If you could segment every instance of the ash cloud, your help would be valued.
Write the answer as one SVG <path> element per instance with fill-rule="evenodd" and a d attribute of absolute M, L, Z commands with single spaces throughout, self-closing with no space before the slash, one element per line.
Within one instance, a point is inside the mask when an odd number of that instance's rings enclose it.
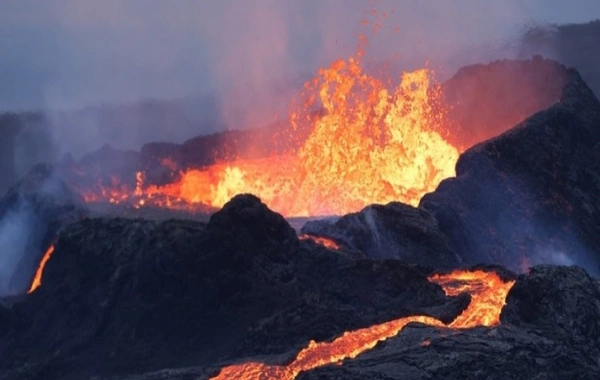
<path fill-rule="evenodd" d="M 358 33 L 372 30 L 373 22 L 382 21 L 382 29 L 369 43 L 368 58 L 375 62 L 395 61 L 399 70 L 420 67 L 427 61 L 442 77 L 451 75 L 458 66 L 506 55 L 505 41 L 512 39 L 518 27 L 530 19 L 546 22 L 567 22 L 584 21 L 600 7 L 589 2 L 529 1 L 482 2 L 465 0 L 442 3 L 435 1 L 295 1 L 258 1 L 226 0 L 218 2 L 196 2 L 120 1 L 86 2 L 67 0 L 36 2 L 36 6 L 26 6 L 20 1 L 9 0 L 0 4 L 1 48 L 9 53 L 0 65 L 0 103 L 4 109 L 45 109 L 47 124 L 60 153 L 71 152 L 77 156 L 108 143 L 120 149 L 139 149 L 142 144 L 152 141 L 180 142 L 193 136 L 227 128 L 244 128 L 260 126 L 285 117 L 286 108 L 304 80 L 334 59 L 345 58 L 354 53 Z M 173 103 L 161 104 L 135 104 L 144 99 L 173 99 Z M 360 26 L 364 19 L 372 20 L 368 27 Z M 167 108 L 153 114 L 148 108 Z M 370 14 L 375 8 L 379 15 Z"/>

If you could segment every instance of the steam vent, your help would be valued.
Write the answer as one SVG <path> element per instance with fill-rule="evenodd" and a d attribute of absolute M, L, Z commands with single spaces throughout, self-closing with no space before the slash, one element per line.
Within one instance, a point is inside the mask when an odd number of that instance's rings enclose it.
<path fill-rule="evenodd" d="M 154 99 L 141 105 L 89 107 L 81 111 L 13 112 L 0 117 L 0 133 L 5 133 L 0 167 L 6 168 L 0 200 L 0 380 L 84 379 L 105 380 L 316 380 L 327 379 L 374 380 L 477 379 L 600 380 L 600 101 L 595 93 L 600 75 L 576 55 L 529 54 L 513 59 L 481 60 L 441 75 L 435 60 L 419 69 L 402 69 L 407 63 L 378 65 L 373 41 L 393 14 L 374 10 L 366 12 L 380 21 L 364 21 L 356 50 L 320 68 L 294 88 L 293 102 L 275 122 L 231 128 L 231 116 L 244 114 L 225 102 L 209 103 L 207 110 Z M 534 40 L 555 53 L 600 39 L 600 23 L 532 28 L 524 34 L 523 47 Z M 91 114 L 97 132 L 94 148 L 69 155 L 51 141 L 67 141 L 66 124 L 89 132 Z M 138 119 L 153 133 L 168 127 L 168 136 L 117 149 L 110 136 L 128 136 Z M 236 9 L 223 6 L 245 34 L 254 30 L 245 23 L 256 18 L 265 29 L 287 24 L 284 18 L 262 18 L 277 6 L 256 14 L 248 8 L 238 21 Z M 180 139 L 178 129 L 199 113 L 221 118 Z M 282 47 L 270 39 L 266 48 L 258 38 L 251 46 L 264 73 L 268 51 Z M 244 75 L 256 79 L 254 55 L 244 53 Z M 231 57 L 248 47 L 237 44 L 226 47 Z M 104 72 L 91 60 L 88 74 Z M 162 15 L 170 18 L 179 8 L 174 5 Z M 84 16 L 88 10 L 79 9 L 67 18 Z M 63 87 L 64 97 L 77 87 Z M 185 70 L 185 56 L 176 67 Z M 116 61 L 111 71 L 127 64 Z M 128 25 L 145 25 L 141 19 Z M 141 55 L 145 37 L 139 39 Z"/>

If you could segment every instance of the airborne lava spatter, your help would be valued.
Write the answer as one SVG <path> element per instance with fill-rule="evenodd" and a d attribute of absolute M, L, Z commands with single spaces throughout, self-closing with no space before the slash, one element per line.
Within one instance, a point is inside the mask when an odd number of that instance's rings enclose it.
<path fill-rule="evenodd" d="M 445 108 L 441 105 L 440 94 L 430 84 L 432 73 L 425 69 L 403 74 L 399 87 L 389 90 L 385 83 L 367 74 L 362 70 L 359 58 L 335 61 L 329 68 L 321 69 L 305 89 L 309 94 L 300 109 L 295 109 L 290 118 L 290 133 L 302 134 L 308 129 L 308 136 L 300 148 L 285 155 L 256 159 L 239 159 L 214 165 L 201 169 L 184 169 L 176 182 L 160 186 L 145 186 L 144 173 L 138 173 L 136 190 L 124 187 L 117 182 L 109 188 L 82 190 L 85 200 L 118 203 L 127 202 L 138 207 L 144 205 L 193 210 L 195 204 L 218 208 L 238 193 L 252 193 L 258 196 L 273 209 L 287 216 L 337 215 L 357 211 L 370 204 L 398 201 L 416 206 L 423 195 L 434 190 L 441 180 L 453 176 L 459 151 L 443 139 L 441 132 L 446 129 Z M 170 169 L 177 167 L 166 157 L 163 164 Z"/>
<path fill-rule="evenodd" d="M 351 359 L 372 348 L 379 342 L 396 335 L 409 323 L 416 322 L 437 327 L 446 327 L 440 320 L 427 316 L 410 316 L 373 326 L 345 333 L 331 342 L 324 342 L 318 343 L 311 341 L 307 347 L 299 352 L 294 361 L 285 366 L 268 365 L 261 363 L 247 363 L 225 367 L 213 380 L 237 379 L 242 380 L 292 380 L 301 372 L 308 371 L 325 365 L 339 363 L 346 359 Z M 515 281 L 503 281 L 496 273 L 480 271 L 456 271 L 449 274 L 431 276 L 429 280 L 442 286 L 447 295 L 456 295 L 467 291 L 471 296 L 471 301 L 468 307 L 447 327 L 462 329 L 484 326 L 493 326 L 500 323 L 500 314 L 507 295 Z"/>

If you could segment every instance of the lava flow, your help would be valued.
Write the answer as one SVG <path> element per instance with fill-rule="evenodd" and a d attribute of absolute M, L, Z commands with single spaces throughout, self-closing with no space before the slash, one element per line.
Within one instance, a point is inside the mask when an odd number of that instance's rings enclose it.
<path fill-rule="evenodd" d="M 306 348 L 300 351 L 293 362 L 285 366 L 268 365 L 261 363 L 248 363 L 226 367 L 213 380 L 231 379 L 248 380 L 264 380 L 269 379 L 292 380 L 301 372 L 308 371 L 326 365 L 340 363 L 344 360 L 354 358 L 360 354 L 372 348 L 379 342 L 387 339 L 396 335 L 409 323 L 415 322 L 437 327 L 446 327 L 464 329 L 482 326 L 490 327 L 500 323 L 500 314 L 507 295 L 515 281 L 503 281 L 496 273 L 480 271 L 456 271 L 449 274 L 431 276 L 429 280 L 442 286 L 447 295 L 452 296 L 465 292 L 470 293 L 471 301 L 467 309 L 451 323 L 447 326 L 437 319 L 427 316 L 411 316 L 369 327 L 345 333 L 333 341 L 319 343 L 311 341 Z"/>
<path fill-rule="evenodd" d="M 454 175 L 454 166 L 459 156 L 459 151 L 444 139 L 443 134 L 447 130 L 446 109 L 442 106 L 441 95 L 431 83 L 432 73 L 425 69 L 402 74 L 400 85 L 390 90 L 385 82 L 363 72 L 359 58 L 335 61 L 329 68 L 321 69 L 316 77 L 305 85 L 305 99 L 296 103 L 301 105 L 291 112 L 288 129 L 282 132 L 305 137 L 299 148 L 293 149 L 284 155 L 253 159 L 234 159 L 204 168 L 188 168 L 181 170 L 177 180 L 161 186 L 145 184 L 143 171 L 137 174 L 138 185 L 134 190 L 119 183 L 110 185 L 110 189 L 84 189 L 80 192 L 87 201 L 127 202 L 136 206 L 149 205 L 193 211 L 196 204 L 218 208 L 238 193 L 254 193 L 273 209 L 287 216 L 337 215 L 357 211 L 369 204 L 396 201 L 416 205 L 425 193 L 433 191 L 442 180 Z M 173 170 L 178 168 L 172 160 L 164 158 L 163 168 Z"/>
<path fill-rule="evenodd" d="M 313 241 L 313 242 L 329 249 L 335 250 L 339 250 L 340 248 L 339 244 L 333 240 L 325 237 L 316 236 L 308 234 L 303 234 L 298 236 L 299 240 L 303 240 L 304 241 L 308 240 Z"/>
<path fill-rule="evenodd" d="M 51 245 L 47 250 L 41 260 L 29 290 L 28 289 L 28 294 L 34 292 L 41 284 L 42 277 L 43 271 L 47 262 L 50 258 L 54 250 L 54 245 Z"/>

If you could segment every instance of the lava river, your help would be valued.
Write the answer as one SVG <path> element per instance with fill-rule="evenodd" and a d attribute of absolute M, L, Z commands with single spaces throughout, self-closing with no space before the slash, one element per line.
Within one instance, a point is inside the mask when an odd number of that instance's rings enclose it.
<path fill-rule="evenodd" d="M 440 285 L 448 296 L 454 296 L 464 292 L 470 293 L 471 301 L 467 308 L 449 325 L 445 325 L 440 321 L 432 317 L 420 315 L 406 317 L 369 327 L 345 333 L 331 342 L 323 342 L 319 343 L 311 341 L 305 349 L 301 350 L 292 362 L 284 366 L 269 365 L 261 363 L 246 363 L 223 368 L 214 380 L 236 379 L 243 380 L 292 380 L 301 372 L 307 371 L 330 364 L 338 364 L 347 359 L 351 359 L 372 348 L 379 342 L 396 335 L 409 323 L 415 322 L 438 327 L 446 327 L 456 329 L 464 329 L 482 326 L 490 327 L 500 323 L 500 314 L 507 295 L 515 281 L 503 281 L 496 273 L 480 271 L 457 271 L 447 274 L 430 276 L 429 280 Z"/>

